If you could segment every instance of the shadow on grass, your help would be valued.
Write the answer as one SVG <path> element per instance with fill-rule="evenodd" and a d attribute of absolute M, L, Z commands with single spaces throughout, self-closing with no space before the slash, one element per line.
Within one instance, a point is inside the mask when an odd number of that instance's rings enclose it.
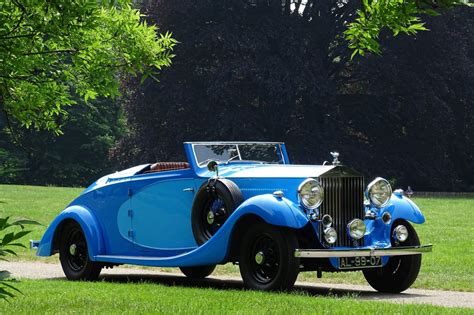
<path fill-rule="evenodd" d="M 153 283 L 168 286 L 194 288 L 208 288 L 220 290 L 247 290 L 241 280 L 229 279 L 208 278 L 204 279 L 191 279 L 184 276 L 159 274 L 161 275 L 125 275 L 106 274 L 101 276 L 99 281 L 114 283 Z M 365 300 L 374 300 L 413 299 L 420 297 L 425 297 L 425 295 L 409 293 L 392 294 L 375 292 L 375 291 L 351 289 L 338 289 L 329 287 L 317 286 L 309 284 L 297 284 L 293 290 L 287 293 L 292 295 L 315 296 L 320 296 L 342 298 L 357 298 Z M 64 278 L 53 278 L 49 280 L 64 280 Z"/>

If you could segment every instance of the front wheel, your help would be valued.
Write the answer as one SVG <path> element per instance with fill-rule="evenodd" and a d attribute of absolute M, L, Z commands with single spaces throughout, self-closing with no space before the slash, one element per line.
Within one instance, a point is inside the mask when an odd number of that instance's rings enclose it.
<path fill-rule="evenodd" d="M 70 222 L 63 227 L 60 242 L 60 247 L 59 251 L 62 268 L 68 280 L 88 280 L 90 281 L 97 280 L 102 268 L 102 264 L 89 260 L 87 242 L 83 232 L 79 224 L 75 222 Z"/>
<path fill-rule="evenodd" d="M 201 279 L 205 278 L 211 274 L 214 270 L 216 266 L 214 265 L 210 265 L 208 266 L 204 266 L 184 267 L 180 267 L 181 272 L 189 278 L 196 279 Z"/>
<path fill-rule="evenodd" d="M 364 276 L 370 285 L 376 290 L 380 292 L 395 293 L 399 293 L 406 290 L 413 284 L 417 277 L 421 266 L 421 254 L 416 255 L 400 256 L 390 257 L 389 261 L 384 267 L 371 269 L 365 269 L 363 272 Z M 400 224 L 404 225 L 408 230 L 409 235 L 407 240 L 399 245 L 392 241 L 392 247 L 403 246 L 416 246 L 421 244 L 414 228 L 407 221 L 399 221 L 399 223 L 395 222 L 392 227 L 392 234 L 394 228 Z"/>
<path fill-rule="evenodd" d="M 294 257 L 294 252 L 298 245 L 297 239 L 294 233 L 291 231 L 261 223 L 251 226 L 248 231 L 244 234 L 241 245 L 239 261 L 240 273 L 247 288 L 259 290 L 287 290 L 292 288 L 299 272 L 299 258 Z"/>

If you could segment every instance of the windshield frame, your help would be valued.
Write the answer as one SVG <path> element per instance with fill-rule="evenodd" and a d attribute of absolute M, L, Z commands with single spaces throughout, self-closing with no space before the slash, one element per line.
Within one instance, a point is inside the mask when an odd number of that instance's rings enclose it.
<path fill-rule="evenodd" d="M 206 146 L 215 145 L 234 145 L 238 148 L 239 145 L 273 145 L 278 146 L 280 153 L 281 160 L 282 164 L 289 164 L 288 158 L 287 158 L 285 145 L 283 142 L 249 141 L 234 141 L 236 142 L 230 141 L 212 141 L 210 142 L 188 142 L 185 144 L 190 144 L 195 164 L 198 168 L 203 168 L 207 167 L 207 163 L 203 165 L 198 159 L 196 153 L 195 146 L 202 145 Z M 253 163 L 251 162 L 262 164 L 271 164 L 270 162 L 250 160 L 243 160 L 239 159 L 238 161 L 246 162 Z M 222 164 L 226 161 L 218 161 Z"/>

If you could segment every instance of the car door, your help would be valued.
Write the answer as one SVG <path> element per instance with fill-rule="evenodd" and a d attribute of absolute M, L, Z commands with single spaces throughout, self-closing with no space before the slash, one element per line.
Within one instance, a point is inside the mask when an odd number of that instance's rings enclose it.
<path fill-rule="evenodd" d="M 195 189 L 193 177 L 178 172 L 165 172 L 171 174 L 162 174 L 158 173 L 138 176 L 132 180 L 131 188 L 132 188 L 130 201 L 131 211 L 131 227 L 134 244 L 142 251 L 153 252 L 153 250 L 164 250 L 163 255 L 167 255 L 166 250 L 171 250 L 192 248 L 197 246 L 193 235 L 191 223 L 191 212 Z M 160 255 L 159 251 L 154 254 Z"/>

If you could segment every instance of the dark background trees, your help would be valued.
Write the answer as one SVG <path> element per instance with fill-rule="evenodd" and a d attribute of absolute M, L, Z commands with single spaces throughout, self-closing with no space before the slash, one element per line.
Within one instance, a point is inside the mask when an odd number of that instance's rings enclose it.
<path fill-rule="evenodd" d="M 39 131 L 21 128 L 18 124 L 11 120 L 9 128 L 4 120 L 0 120 L 0 129 L 4 130 L 0 135 L 0 182 L 41 185 L 74 186 L 83 186 L 89 184 L 103 174 L 115 171 L 115 167 L 107 158 L 109 151 L 120 138 L 125 134 L 126 130 L 123 112 L 119 103 L 104 99 L 99 99 L 90 104 L 77 99 L 78 104 L 67 109 L 67 115 L 62 122 L 62 130 L 65 135 L 57 136 L 47 131 Z"/>
<path fill-rule="evenodd" d="M 396 187 L 410 185 L 416 190 L 474 190 L 474 100 L 472 88 L 474 47 L 473 42 L 473 11 L 466 8 L 457 8 L 437 17 L 426 17 L 427 26 L 431 31 L 418 34 L 415 38 L 403 35 L 393 38 L 388 31 L 380 34 L 382 56 L 372 55 L 350 61 L 351 52 L 343 36 L 346 21 L 353 20 L 358 1 L 309 1 L 298 9 L 291 1 L 217 1 L 162 0 L 144 2 L 142 10 L 150 22 L 157 23 L 162 32 L 173 31 L 173 37 L 180 42 L 174 49 L 173 67 L 161 71 L 159 84 L 149 79 L 140 87 L 138 80 L 129 79 L 124 82 L 125 92 L 122 103 L 128 122 L 126 137 L 119 105 L 100 106 L 90 114 L 88 106 L 96 107 L 95 102 L 68 109 L 70 120 L 64 126 L 64 135 L 56 139 L 47 133 L 17 130 L 17 145 L 12 145 L 12 135 L 0 134 L 0 182 L 6 182 L 67 185 L 85 185 L 111 170 L 159 160 L 184 160 L 181 142 L 193 140 L 261 140 L 286 141 L 294 163 L 320 163 L 330 158 L 329 151 L 339 150 L 344 163 L 365 173 L 368 178 L 378 175 L 398 181 Z M 104 156 L 113 145 L 110 162 Z"/>
<path fill-rule="evenodd" d="M 364 172 L 370 177 L 377 174 L 397 180 L 397 186 L 411 185 L 418 190 L 474 190 L 473 145 L 474 99 L 472 93 L 473 53 L 473 13 L 470 9 L 458 8 L 439 17 L 426 19 L 432 31 L 419 34 L 415 39 L 404 36 L 392 38 L 387 34 L 381 33 L 382 57 L 374 55 L 349 61 L 350 54 L 341 35 L 344 20 L 350 19 L 354 11 L 353 7 L 336 7 L 332 1 L 316 2 L 320 7 L 299 14 L 260 1 L 158 1 L 144 6 L 150 17 L 163 30 L 172 30 L 179 42 L 173 67 L 163 72 L 159 84 L 147 82 L 141 87 L 128 83 L 133 95 L 125 105 L 132 133 L 118 145 L 114 153 L 123 166 L 147 161 L 183 159 L 181 142 L 187 140 L 279 140 L 287 142 L 293 161 L 299 163 L 320 163 L 329 158 L 329 150 L 339 150 L 343 162 Z"/>

